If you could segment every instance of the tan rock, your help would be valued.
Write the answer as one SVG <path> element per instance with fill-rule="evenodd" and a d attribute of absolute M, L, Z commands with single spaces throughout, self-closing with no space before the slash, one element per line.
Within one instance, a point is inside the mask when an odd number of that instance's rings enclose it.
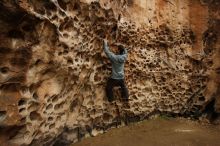
<path fill-rule="evenodd" d="M 6 145 L 53 145 L 57 141 L 65 143 L 76 142 L 84 137 L 93 136 L 105 132 L 110 128 L 122 126 L 129 123 L 142 120 L 158 112 L 194 116 L 204 110 L 211 101 L 215 100 L 214 107 L 216 112 L 220 112 L 220 58 L 220 43 L 219 4 L 215 1 L 206 2 L 186 0 L 119 0 L 115 1 L 103 0 L 53 0 L 49 1 L 39 0 L 20 0 L 15 2 L 11 0 L 3 0 L 0 4 L 0 125 L 4 128 L 0 129 L 0 142 Z M 110 62 L 103 53 L 102 40 L 106 35 L 110 44 L 110 48 L 114 50 L 115 44 L 122 44 L 129 50 L 128 59 L 125 66 L 125 74 L 130 96 L 130 102 L 126 104 L 120 101 L 120 92 L 118 88 L 114 89 L 116 99 L 113 103 L 109 103 L 106 98 L 105 91 L 106 82 L 111 73 L 111 66 Z M 12 131 L 6 136 L 7 131 Z"/>

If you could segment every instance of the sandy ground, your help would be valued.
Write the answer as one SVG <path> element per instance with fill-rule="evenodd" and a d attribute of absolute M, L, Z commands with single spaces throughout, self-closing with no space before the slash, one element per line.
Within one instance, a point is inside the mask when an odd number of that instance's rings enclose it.
<path fill-rule="evenodd" d="M 212 125 L 202 125 L 196 122 L 194 122 L 184 119 L 170 119 L 156 118 L 158 119 L 149 120 L 134 124 L 124 127 L 116 129 L 112 129 L 106 133 L 95 137 L 87 138 L 71 146 L 220 146 L 220 127 Z"/>

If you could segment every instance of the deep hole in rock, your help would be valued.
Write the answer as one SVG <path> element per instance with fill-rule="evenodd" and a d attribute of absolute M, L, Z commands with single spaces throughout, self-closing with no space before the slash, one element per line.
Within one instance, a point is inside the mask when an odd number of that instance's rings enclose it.
<path fill-rule="evenodd" d="M 0 73 L 5 74 L 7 74 L 9 72 L 9 68 L 7 67 L 1 67 L 0 69 Z"/>
<path fill-rule="evenodd" d="M 34 65 L 38 65 L 44 62 L 40 59 L 37 59 Z"/>
<path fill-rule="evenodd" d="M 58 101 L 59 100 L 59 96 L 57 95 L 55 95 L 51 97 L 53 103 Z"/>
<path fill-rule="evenodd" d="M 74 99 L 70 105 L 70 110 L 72 113 L 78 104 L 78 99 L 75 99 L 75 101 Z"/>
<path fill-rule="evenodd" d="M 48 120 L 48 121 L 52 121 L 53 119 L 53 117 L 49 117 Z"/>
<path fill-rule="evenodd" d="M 50 110 L 53 106 L 54 105 L 50 104 L 46 107 L 46 110 Z"/>
<path fill-rule="evenodd" d="M 26 122 L 26 117 L 24 117 L 20 119 L 20 123 L 23 124 Z"/>
<path fill-rule="evenodd" d="M 40 114 L 38 112 L 34 111 L 30 113 L 30 120 L 34 121 L 35 120 L 39 121 L 43 119 L 42 118 Z"/>
<path fill-rule="evenodd" d="M 22 105 L 26 104 L 26 99 L 20 99 L 18 103 L 18 106 L 22 106 Z"/>
<path fill-rule="evenodd" d="M 116 32 L 118 28 L 117 24 L 115 24 L 113 28 L 112 26 L 112 32 Z"/>
<path fill-rule="evenodd" d="M 74 4 L 73 10 L 80 10 L 81 9 L 79 4 L 76 2 Z"/>
<path fill-rule="evenodd" d="M 21 112 L 25 111 L 25 108 L 21 108 L 20 110 L 19 108 L 19 113 L 23 113 Z"/>
<path fill-rule="evenodd" d="M 199 97 L 199 101 L 205 101 L 205 97 L 203 96 L 201 97 Z"/>
<path fill-rule="evenodd" d="M 47 10 L 56 11 L 57 9 L 56 5 L 53 3 L 49 1 L 45 1 L 43 0 L 43 3 L 46 9 Z"/>
<path fill-rule="evenodd" d="M 49 129 L 51 129 L 55 127 L 55 124 L 51 124 L 50 126 L 49 124 Z"/>
<path fill-rule="evenodd" d="M 36 100 L 38 100 L 39 97 L 38 96 L 36 92 L 33 94 L 33 98 Z"/>
<path fill-rule="evenodd" d="M 65 10 L 66 10 L 67 6 L 66 8 L 66 3 L 62 0 L 58 0 L 58 3 L 61 8 Z"/>
<path fill-rule="evenodd" d="M 67 62 L 69 64 L 73 64 L 73 60 L 72 59 L 68 59 Z"/>
<path fill-rule="evenodd" d="M 60 103 L 55 105 L 54 108 L 56 110 L 61 109 L 59 108 L 63 108 L 63 106 L 65 103 L 66 102 L 62 102 Z"/>
<path fill-rule="evenodd" d="M 57 21 L 58 20 L 58 16 L 54 15 L 51 19 L 54 21 Z"/>

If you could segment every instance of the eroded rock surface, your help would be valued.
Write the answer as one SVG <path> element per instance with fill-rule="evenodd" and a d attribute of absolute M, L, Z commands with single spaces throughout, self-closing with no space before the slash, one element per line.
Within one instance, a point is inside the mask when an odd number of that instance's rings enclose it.
<path fill-rule="evenodd" d="M 118 1 L 100 0 L 12 0 L 0 0 L 0 107 L 0 141 L 6 145 L 51 145 L 60 143 L 65 144 L 77 141 L 84 137 L 96 135 L 105 131 L 109 128 L 126 124 L 130 122 L 142 120 L 158 112 L 190 116 L 199 116 L 211 101 L 215 101 L 213 105 L 216 113 L 220 112 L 220 9 L 220 1 L 190 0 L 177 1 L 173 0 L 122 0 Z M 117 100 L 113 103 L 108 103 L 105 93 L 105 85 L 111 71 L 111 64 L 103 53 L 102 42 L 104 35 L 108 36 L 110 47 L 114 48 L 114 43 L 122 43 L 128 48 L 129 56 L 125 67 L 126 81 L 130 94 L 129 108 L 119 101 L 120 95 L 117 88 L 116 93 Z"/>

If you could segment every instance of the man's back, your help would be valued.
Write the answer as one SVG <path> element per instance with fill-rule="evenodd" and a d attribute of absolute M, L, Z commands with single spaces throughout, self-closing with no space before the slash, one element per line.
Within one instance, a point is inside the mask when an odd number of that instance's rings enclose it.
<path fill-rule="evenodd" d="M 106 41 L 104 41 L 104 50 L 106 54 L 110 60 L 112 64 L 112 73 L 111 78 L 116 79 L 123 79 L 124 77 L 124 64 L 127 58 L 127 51 L 128 50 L 124 49 L 124 54 L 119 55 L 115 55 L 114 53 L 110 51 Z"/>

